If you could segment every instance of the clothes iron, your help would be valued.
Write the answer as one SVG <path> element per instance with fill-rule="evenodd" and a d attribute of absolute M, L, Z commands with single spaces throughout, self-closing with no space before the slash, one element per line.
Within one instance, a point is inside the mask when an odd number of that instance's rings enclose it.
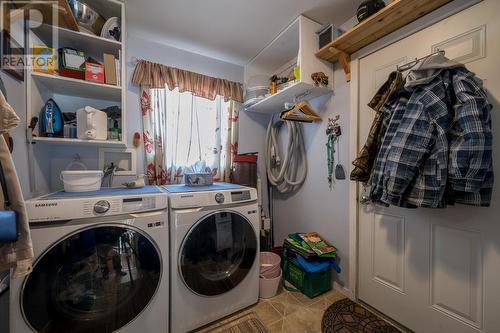
<path fill-rule="evenodd" d="M 56 102 L 51 98 L 45 104 L 41 111 L 41 131 L 42 136 L 51 137 L 63 137 L 63 120 L 62 113 Z"/>

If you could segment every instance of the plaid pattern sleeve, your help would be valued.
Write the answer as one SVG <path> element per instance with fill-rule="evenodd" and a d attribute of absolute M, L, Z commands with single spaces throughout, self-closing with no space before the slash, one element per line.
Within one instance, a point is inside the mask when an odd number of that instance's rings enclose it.
<path fill-rule="evenodd" d="M 450 132 L 450 151 L 449 180 L 454 190 L 460 192 L 477 193 L 488 184 L 493 185 L 492 159 L 492 137 L 490 112 L 492 107 L 489 101 L 480 81 L 470 72 L 462 68 L 453 71 L 453 89 L 455 96 L 454 126 Z"/>
<path fill-rule="evenodd" d="M 384 126 L 387 128 L 375 162 L 370 184 L 371 188 L 370 195 L 370 200 L 379 204 L 383 193 L 384 188 L 383 184 L 384 180 L 384 172 L 388 151 L 390 147 L 392 139 L 398 128 L 405 111 L 409 98 L 409 94 L 402 89 L 400 89 L 390 98 L 384 106 L 383 111 L 384 118 L 383 119 Z"/>

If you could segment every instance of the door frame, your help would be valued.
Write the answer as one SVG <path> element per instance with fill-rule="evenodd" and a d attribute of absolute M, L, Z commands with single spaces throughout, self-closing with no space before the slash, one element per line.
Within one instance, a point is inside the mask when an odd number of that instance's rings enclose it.
<path fill-rule="evenodd" d="M 359 150 L 359 143 L 366 138 L 359 138 L 359 121 L 360 103 L 359 99 L 360 93 L 359 89 L 360 75 L 360 61 L 371 54 L 405 38 L 453 15 L 477 4 L 484 0 L 454 0 L 421 18 L 398 30 L 384 37 L 351 55 L 350 107 L 350 113 L 349 122 L 351 130 L 349 136 L 349 158 L 352 162 L 356 157 Z M 359 266 L 359 258 L 358 254 L 359 246 L 358 240 L 359 236 L 359 219 L 358 212 L 360 204 L 358 200 L 358 196 L 360 192 L 360 185 L 356 182 L 350 181 L 349 188 L 349 256 L 348 260 L 350 269 L 349 278 L 349 289 L 345 290 L 348 297 L 353 300 L 358 300 Z"/>

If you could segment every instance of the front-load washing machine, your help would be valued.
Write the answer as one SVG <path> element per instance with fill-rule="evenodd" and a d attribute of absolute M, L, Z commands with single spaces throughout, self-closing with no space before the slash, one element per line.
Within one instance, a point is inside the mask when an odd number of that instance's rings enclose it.
<path fill-rule="evenodd" d="M 257 302 L 259 293 L 259 265 L 258 261 L 259 241 L 259 216 L 256 190 L 231 184 L 217 183 L 211 186 L 191 187 L 180 185 L 173 185 L 164 187 L 169 192 L 171 235 L 171 282 L 170 333 L 184 333 L 202 326 L 239 310 Z"/>
<path fill-rule="evenodd" d="M 81 193 L 71 193 L 61 192 L 26 201 L 35 255 L 35 259 L 32 273 L 23 279 L 12 279 L 10 287 L 10 320 L 11 332 L 20 333 L 36 332 L 55 333 L 97 333 L 168 332 L 168 296 L 169 284 L 168 261 L 169 251 L 168 224 L 168 197 L 159 187 L 146 187 L 141 189 L 104 189 L 95 192 Z"/>

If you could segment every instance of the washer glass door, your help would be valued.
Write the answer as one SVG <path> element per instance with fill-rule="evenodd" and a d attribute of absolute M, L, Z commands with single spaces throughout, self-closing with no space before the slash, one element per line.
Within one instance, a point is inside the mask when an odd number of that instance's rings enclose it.
<path fill-rule="evenodd" d="M 179 256 L 179 266 L 180 274 L 185 284 L 189 289 L 197 294 L 207 296 L 216 296 L 227 292 L 233 289 L 246 277 L 253 265 L 256 257 L 258 243 L 255 232 L 251 224 L 246 218 L 239 214 L 231 212 L 217 212 L 204 217 L 193 226 L 184 239 Z"/>
<path fill-rule="evenodd" d="M 161 276 L 161 257 L 156 244 L 146 235 L 134 228 L 127 226 L 112 225 L 114 226 L 99 226 L 79 231 L 58 242 L 44 253 L 36 263 L 32 272 L 26 279 L 22 290 L 21 301 L 22 312 L 28 324 L 37 332 L 57 333 L 114 332 L 130 322 L 145 309 L 156 292 Z"/>

